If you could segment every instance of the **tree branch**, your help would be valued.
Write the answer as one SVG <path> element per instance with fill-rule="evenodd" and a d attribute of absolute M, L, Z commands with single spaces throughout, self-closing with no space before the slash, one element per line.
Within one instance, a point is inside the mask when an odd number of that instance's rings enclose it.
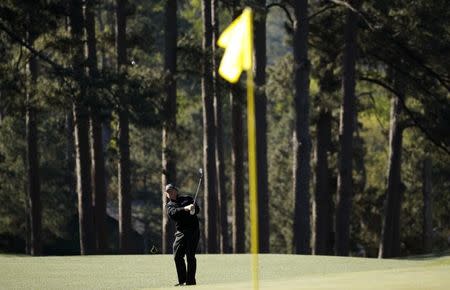
<path fill-rule="evenodd" d="M 367 54 L 373 57 L 377 60 L 391 67 L 397 72 L 398 72 L 411 81 L 415 84 L 416 88 L 423 92 L 425 94 L 439 102 L 441 102 L 441 100 L 439 100 L 437 96 L 424 86 L 421 82 L 422 79 L 416 77 L 407 71 L 406 71 L 399 66 L 381 56 L 376 53 L 367 50 Z"/>
<path fill-rule="evenodd" d="M 439 148 L 449 155 L 450 155 L 450 150 L 445 146 L 441 144 L 421 125 L 419 120 L 418 120 L 414 114 L 406 105 L 406 103 L 403 94 L 398 91 L 384 82 L 380 80 L 367 77 L 360 77 L 359 80 L 364 81 L 372 83 L 382 87 L 383 88 L 392 93 L 397 97 L 398 97 L 407 113 L 416 126 L 424 133 L 429 140 Z"/>
<path fill-rule="evenodd" d="M 294 24 L 294 21 L 289 12 L 287 8 L 287 7 L 280 3 L 272 3 L 266 6 L 267 11 L 268 10 L 273 7 L 278 7 L 284 10 L 285 13 L 293 28 Z"/>
<path fill-rule="evenodd" d="M 309 16 L 308 19 L 308 21 L 319 15 L 328 10 L 331 9 L 335 8 L 337 5 L 334 3 L 328 4 L 327 2 L 328 6 L 327 4 L 325 7 Z"/>
<path fill-rule="evenodd" d="M 335 0 L 328 0 L 326 1 L 331 2 L 337 5 L 345 7 L 348 9 L 349 9 L 361 17 L 361 18 L 371 30 L 375 31 L 377 27 L 372 24 L 364 14 L 361 10 L 359 10 L 354 7 L 349 3 L 347 1 Z"/>
<path fill-rule="evenodd" d="M 54 70 L 68 74 L 70 74 L 70 70 L 69 70 L 65 68 L 61 65 L 57 63 L 41 52 L 35 49 L 32 45 L 25 41 L 19 36 L 17 35 L 6 27 L 1 21 L 0 23 L 0 30 L 4 31 L 10 38 L 21 45 L 26 48 L 33 54 L 52 66 Z"/>
<path fill-rule="evenodd" d="M 414 51 L 413 51 L 392 37 L 390 40 L 392 42 L 399 48 L 403 51 L 404 55 L 406 55 L 420 67 L 421 67 L 440 82 L 442 86 L 446 88 L 446 90 L 450 92 L 450 86 L 448 82 L 444 80 L 442 76 L 435 72 L 434 70 L 427 66 L 419 56 L 415 55 Z M 382 34 L 385 35 L 391 35 L 388 33 L 386 34 Z"/>

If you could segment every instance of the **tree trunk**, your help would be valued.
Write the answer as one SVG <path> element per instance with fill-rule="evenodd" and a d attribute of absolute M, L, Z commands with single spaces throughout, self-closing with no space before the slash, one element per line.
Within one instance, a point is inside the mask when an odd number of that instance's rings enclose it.
<path fill-rule="evenodd" d="M 255 13 L 254 36 L 255 48 L 255 83 L 256 87 L 255 108 L 256 113 L 255 116 L 257 126 L 256 131 L 257 153 L 258 175 L 257 179 L 258 197 L 258 220 L 259 242 L 259 252 L 266 253 L 270 252 L 269 205 L 268 179 L 267 166 L 267 100 L 265 92 L 266 72 L 266 11 L 256 10 Z M 258 3 L 264 8 L 266 4 L 265 0 L 259 0 Z"/>
<path fill-rule="evenodd" d="M 427 157 L 423 163 L 423 184 L 422 188 L 423 196 L 423 243 L 424 253 L 432 253 L 432 227 L 433 223 L 432 214 L 432 201 L 433 203 L 432 194 L 432 185 L 431 176 L 432 172 L 431 171 L 432 165 L 431 158 Z"/>
<path fill-rule="evenodd" d="M 243 167 L 243 150 L 244 144 L 243 139 L 242 94 L 239 93 L 239 89 L 237 85 L 233 85 L 231 89 L 230 99 L 231 107 L 232 134 L 231 138 L 232 146 L 232 165 L 233 169 L 231 178 L 232 180 L 232 239 L 233 253 L 245 253 L 245 204 L 243 178 L 244 174 Z"/>
<path fill-rule="evenodd" d="M 104 156 L 105 160 L 109 159 L 108 158 L 108 147 L 112 138 L 112 131 L 111 124 L 112 114 L 112 110 L 108 109 L 105 115 L 102 116 L 102 140 Z M 113 9 L 108 8 L 106 13 L 96 13 L 97 18 L 96 18 L 99 25 L 99 31 L 104 34 L 108 28 L 106 27 L 114 27 L 114 16 Z M 108 70 L 113 70 L 114 64 L 114 58 L 112 54 L 108 53 L 108 49 L 104 46 L 101 46 L 101 70 L 104 72 Z M 110 184 L 111 176 L 108 170 L 107 171 L 105 167 L 105 178 L 106 192 L 108 189 L 108 185 Z M 115 40 L 115 30 L 111 30 L 111 38 Z"/>
<path fill-rule="evenodd" d="M 218 0 L 212 0 L 212 10 L 211 14 L 212 18 L 212 27 L 213 31 L 211 44 L 213 53 L 212 54 L 213 89 L 214 103 L 214 111 L 216 135 L 216 152 L 216 163 L 217 185 L 217 191 L 219 211 L 219 219 L 220 239 L 219 241 L 221 253 L 229 253 L 230 251 L 229 243 L 228 222 L 227 218 L 228 216 L 227 194 L 225 186 L 225 169 L 223 147 L 223 129 L 222 125 L 223 121 L 222 114 L 222 98 L 219 90 L 220 84 L 219 86 L 220 79 L 218 76 L 218 64 L 216 60 L 216 51 L 217 41 L 219 34 L 219 21 L 217 13 L 218 7 Z"/>
<path fill-rule="evenodd" d="M 66 144 L 66 164 L 65 162 L 66 168 L 65 183 L 68 188 L 70 197 L 76 198 L 77 194 L 77 190 L 76 189 L 77 185 L 76 176 L 76 160 L 75 162 L 76 155 L 74 133 L 75 135 L 73 107 L 65 113 L 65 122 Z M 70 29 L 69 24 L 70 20 L 69 17 L 66 17 L 66 25 L 65 29 L 69 38 L 70 35 Z M 70 62 L 66 60 L 66 65 L 69 66 Z"/>
<path fill-rule="evenodd" d="M 84 71 L 83 23 L 82 0 L 71 0 L 70 20 L 71 24 L 71 32 L 73 44 L 73 51 L 72 62 L 75 77 L 79 84 L 80 90 L 78 94 L 74 97 L 73 108 L 75 137 L 76 169 L 79 219 L 80 243 L 80 251 L 82 255 L 87 254 L 93 254 L 95 247 L 95 241 L 93 219 L 90 157 L 89 150 L 89 113 L 84 101 L 86 89 L 83 81 Z"/>
<path fill-rule="evenodd" d="M 232 247 L 233 253 L 244 253 L 246 244 L 245 233 L 245 208 L 244 187 L 243 180 L 244 176 L 243 165 L 243 151 L 244 145 L 243 138 L 243 128 L 242 93 L 241 93 L 238 85 L 230 85 L 230 92 L 231 120 L 232 124 L 231 133 L 232 153 L 231 158 L 233 170 L 231 174 L 232 190 Z M 234 19 L 239 16 L 238 6 L 240 1 L 238 0 L 233 0 L 233 17 Z"/>
<path fill-rule="evenodd" d="M 41 239 L 42 219 L 42 210 L 40 194 L 39 164 L 37 126 L 36 118 L 34 93 L 38 74 L 37 60 L 35 56 L 31 56 L 27 66 L 30 79 L 27 91 L 26 124 L 27 154 L 27 168 L 28 186 L 27 190 L 28 194 L 28 211 L 30 246 L 30 254 L 34 256 L 38 256 L 42 254 L 42 243 Z M 28 33 L 29 43 L 33 44 L 36 37 L 35 33 L 30 29 Z"/>
<path fill-rule="evenodd" d="M 31 229 L 30 210 L 28 194 L 28 183 L 24 183 L 25 203 L 25 218 L 26 216 L 25 225 L 25 254 L 27 255 L 31 255 Z M 24 165 L 26 166 L 27 159 L 26 161 L 24 157 Z"/>
<path fill-rule="evenodd" d="M 318 255 L 327 255 L 328 253 L 330 241 L 330 234 L 332 231 L 331 216 L 330 212 L 332 203 L 332 197 L 330 189 L 330 181 L 328 161 L 328 154 L 331 144 L 331 125 L 332 117 L 331 112 L 323 109 L 320 109 L 319 118 L 317 124 L 317 140 L 315 158 L 316 156 L 316 165 L 315 196 L 313 207 L 313 254 Z"/>
<path fill-rule="evenodd" d="M 75 147 L 74 132 L 75 132 L 74 128 L 73 111 L 71 110 L 66 113 L 65 127 L 66 133 L 66 168 L 67 174 L 65 177 L 65 183 L 68 188 L 70 196 L 76 196 L 76 179 L 74 174 L 76 170 L 75 161 L 75 154 L 76 156 L 74 145 Z"/>
<path fill-rule="evenodd" d="M 400 122 L 400 118 L 402 110 L 402 106 L 398 97 L 393 97 L 391 101 L 390 127 L 389 148 L 389 157 L 387 189 L 381 241 L 379 252 L 379 257 L 382 258 L 398 257 L 400 254 L 400 229 L 399 225 L 400 221 L 400 217 L 402 193 L 403 190 L 401 180 L 401 163 L 402 141 L 402 128 Z"/>
<path fill-rule="evenodd" d="M 309 203 L 310 195 L 309 191 L 311 139 L 309 131 L 309 77 L 310 63 L 308 57 L 308 48 L 307 44 L 308 36 L 308 0 L 295 1 L 295 7 L 294 7 L 296 19 L 294 26 L 294 57 L 295 79 L 295 127 L 293 137 L 293 147 L 294 157 L 293 172 L 294 182 L 293 187 L 295 198 L 294 223 L 294 250 L 296 254 L 310 254 L 310 210 Z"/>
<path fill-rule="evenodd" d="M 123 87 L 121 87 L 119 95 L 119 99 L 120 105 L 118 109 L 119 128 L 118 141 L 119 153 L 118 176 L 119 188 L 118 192 L 119 210 L 119 244 L 120 252 L 125 254 L 131 252 L 130 238 L 131 234 L 131 205 L 130 182 L 130 164 L 129 141 L 129 123 L 128 98 L 125 94 Z M 117 58 L 117 72 L 123 74 L 126 70 L 127 63 L 126 40 L 126 10 L 127 0 L 117 0 L 116 5 L 116 36 Z"/>
<path fill-rule="evenodd" d="M 94 217 L 96 233 L 97 251 L 99 253 L 106 253 L 108 249 L 107 242 L 106 220 L 107 216 L 106 211 L 107 198 L 106 183 L 106 176 L 102 135 L 102 122 L 98 113 L 91 114 L 91 138 L 93 143 L 92 146 L 92 161 L 93 171 L 92 171 L 94 198 Z"/>
<path fill-rule="evenodd" d="M 347 256 L 349 252 L 350 220 L 351 207 L 353 192 L 352 167 L 353 153 L 353 139 L 354 125 L 356 117 L 355 98 L 355 68 L 357 48 L 356 42 L 357 24 L 357 14 L 348 9 L 344 31 L 344 39 L 345 43 L 343 55 L 343 78 L 342 82 L 343 90 L 343 102 L 341 106 L 340 125 L 339 131 L 340 151 L 338 165 L 338 183 L 336 212 L 335 245 L 335 254 L 341 256 Z M 354 0 L 349 3 L 355 7 L 359 7 L 359 0 Z"/>
<path fill-rule="evenodd" d="M 208 253 L 218 253 L 217 236 L 217 205 L 216 182 L 215 153 L 215 136 L 214 115 L 213 98 L 212 94 L 213 84 L 213 80 L 211 62 L 212 48 L 211 44 L 212 40 L 211 5 L 211 1 L 206 0 L 202 0 L 203 34 L 203 52 L 202 75 L 202 83 L 203 117 L 203 154 L 205 174 L 205 180 L 204 184 L 205 188 L 205 220 L 206 242 L 206 248 Z"/>
<path fill-rule="evenodd" d="M 105 165 L 102 138 L 103 133 L 102 130 L 101 109 L 95 103 L 90 107 L 91 134 L 92 146 L 91 150 L 92 158 L 93 199 L 94 203 L 94 220 L 95 228 L 97 253 L 105 253 L 107 249 L 106 216 L 106 195 L 105 172 Z M 88 55 L 87 60 L 89 76 L 92 80 L 96 80 L 99 76 L 97 64 L 97 54 L 95 28 L 95 23 L 94 0 L 87 0 L 85 10 L 87 41 L 87 49 Z M 95 100 L 97 97 L 93 89 L 90 88 L 89 96 Z"/>
<path fill-rule="evenodd" d="M 165 194 L 165 187 L 167 183 L 176 183 L 176 159 L 174 149 L 176 130 L 176 81 L 175 76 L 176 72 L 177 42 L 177 0 L 169 0 L 166 2 L 165 13 L 165 70 L 167 75 L 165 87 L 166 97 L 164 109 L 164 119 L 162 135 L 162 166 L 163 170 L 162 179 L 162 254 L 171 253 L 174 233 L 174 227 L 170 222 L 167 214 L 165 205 L 167 201 Z"/>
<path fill-rule="evenodd" d="M 41 228 L 42 228 L 41 222 L 42 218 L 40 194 L 39 165 L 38 153 L 36 116 L 34 109 L 29 107 L 32 104 L 28 104 L 27 108 L 26 119 L 27 154 L 27 166 L 28 188 L 27 187 L 28 195 L 28 205 L 30 240 L 30 254 L 33 256 L 38 256 L 42 254 Z"/>

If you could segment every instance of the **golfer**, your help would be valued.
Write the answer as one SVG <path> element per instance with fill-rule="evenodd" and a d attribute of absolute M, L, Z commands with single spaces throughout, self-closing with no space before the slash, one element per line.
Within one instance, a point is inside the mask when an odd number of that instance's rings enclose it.
<path fill-rule="evenodd" d="M 174 257 L 178 278 L 179 283 L 174 286 L 191 285 L 196 285 L 196 281 L 195 277 L 196 271 L 196 260 L 195 255 L 199 240 L 199 222 L 197 216 L 199 209 L 197 204 L 194 205 L 194 199 L 189 196 L 178 196 L 178 188 L 172 184 L 168 184 L 165 189 L 166 191 L 166 195 L 169 200 L 166 206 L 169 217 L 175 222 L 176 227 L 175 240 L 173 246 Z M 187 266 L 187 271 L 184 257 L 186 254 Z"/>

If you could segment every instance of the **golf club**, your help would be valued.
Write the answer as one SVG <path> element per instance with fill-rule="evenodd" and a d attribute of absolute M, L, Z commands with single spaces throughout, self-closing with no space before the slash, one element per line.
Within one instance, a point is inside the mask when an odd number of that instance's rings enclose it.
<path fill-rule="evenodd" d="M 200 187 L 203 177 L 203 172 L 202 168 L 199 168 L 199 173 L 200 177 L 198 185 L 194 199 L 194 203 L 195 205 L 196 201 L 199 191 Z"/>

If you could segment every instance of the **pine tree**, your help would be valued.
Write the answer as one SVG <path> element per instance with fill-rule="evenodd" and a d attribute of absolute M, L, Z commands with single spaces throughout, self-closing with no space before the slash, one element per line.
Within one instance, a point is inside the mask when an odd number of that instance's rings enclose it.
<path fill-rule="evenodd" d="M 173 226 L 170 222 L 167 214 L 165 205 L 167 200 L 165 193 L 165 185 L 176 182 L 176 158 L 174 150 L 176 131 L 176 80 L 175 76 L 176 72 L 177 44 L 177 0 L 167 0 L 165 8 L 165 62 L 166 82 L 165 89 L 166 97 L 164 109 L 164 116 L 162 136 L 162 167 L 163 167 L 162 182 L 162 253 L 172 253 L 173 234 L 174 234 Z"/>
<path fill-rule="evenodd" d="M 118 141 L 119 153 L 118 176 L 119 189 L 118 193 L 119 209 L 119 245 L 121 253 L 130 253 L 131 249 L 130 241 L 131 229 L 131 204 L 130 181 L 129 124 L 128 98 L 125 93 L 123 86 L 119 91 L 120 105 L 118 109 L 119 128 Z M 122 75 L 126 73 L 127 65 L 126 22 L 127 21 L 126 10 L 127 0 L 117 0 L 116 5 L 116 38 L 117 60 L 117 72 Z"/>
<path fill-rule="evenodd" d="M 311 141 L 309 130 L 309 79 L 310 63 L 308 59 L 308 0 L 303 0 L 295 2 L 295 8 L 294 8 L 296 19 L 294 26 L 294 62 L 295 84 L 295 96 L 294 100 L 295 108 L 295 126 L 293 138 L 294 163 L 293 167 L 295 204 L 294 215 L 294 250 L 296 254 L 306 254 L 310 253 L 310 237 L 311 233 L 310 224 L 310 211 L 309 204 L 310 192 L 309 188 L 310 176 L 310 163 Z"/>
<path fill-rule="evenodd" d="M 217 203 L 216 180 L 215 155 L 215 133 L 214 118 L 213 95 L 212 93 L 213 83 L 211 62 L 212 48 L 211 44 L 212 40 L 211 5 L 211 0 L 202 0 L 203 34 L 203 45 L 202 80 L 203 120 L 203 155 L 205 174 L 204 188 L 205 187 L 204 201 L 205 214 L 206 248 L 208 253 L 218 253 L 217 228 Z"/>

